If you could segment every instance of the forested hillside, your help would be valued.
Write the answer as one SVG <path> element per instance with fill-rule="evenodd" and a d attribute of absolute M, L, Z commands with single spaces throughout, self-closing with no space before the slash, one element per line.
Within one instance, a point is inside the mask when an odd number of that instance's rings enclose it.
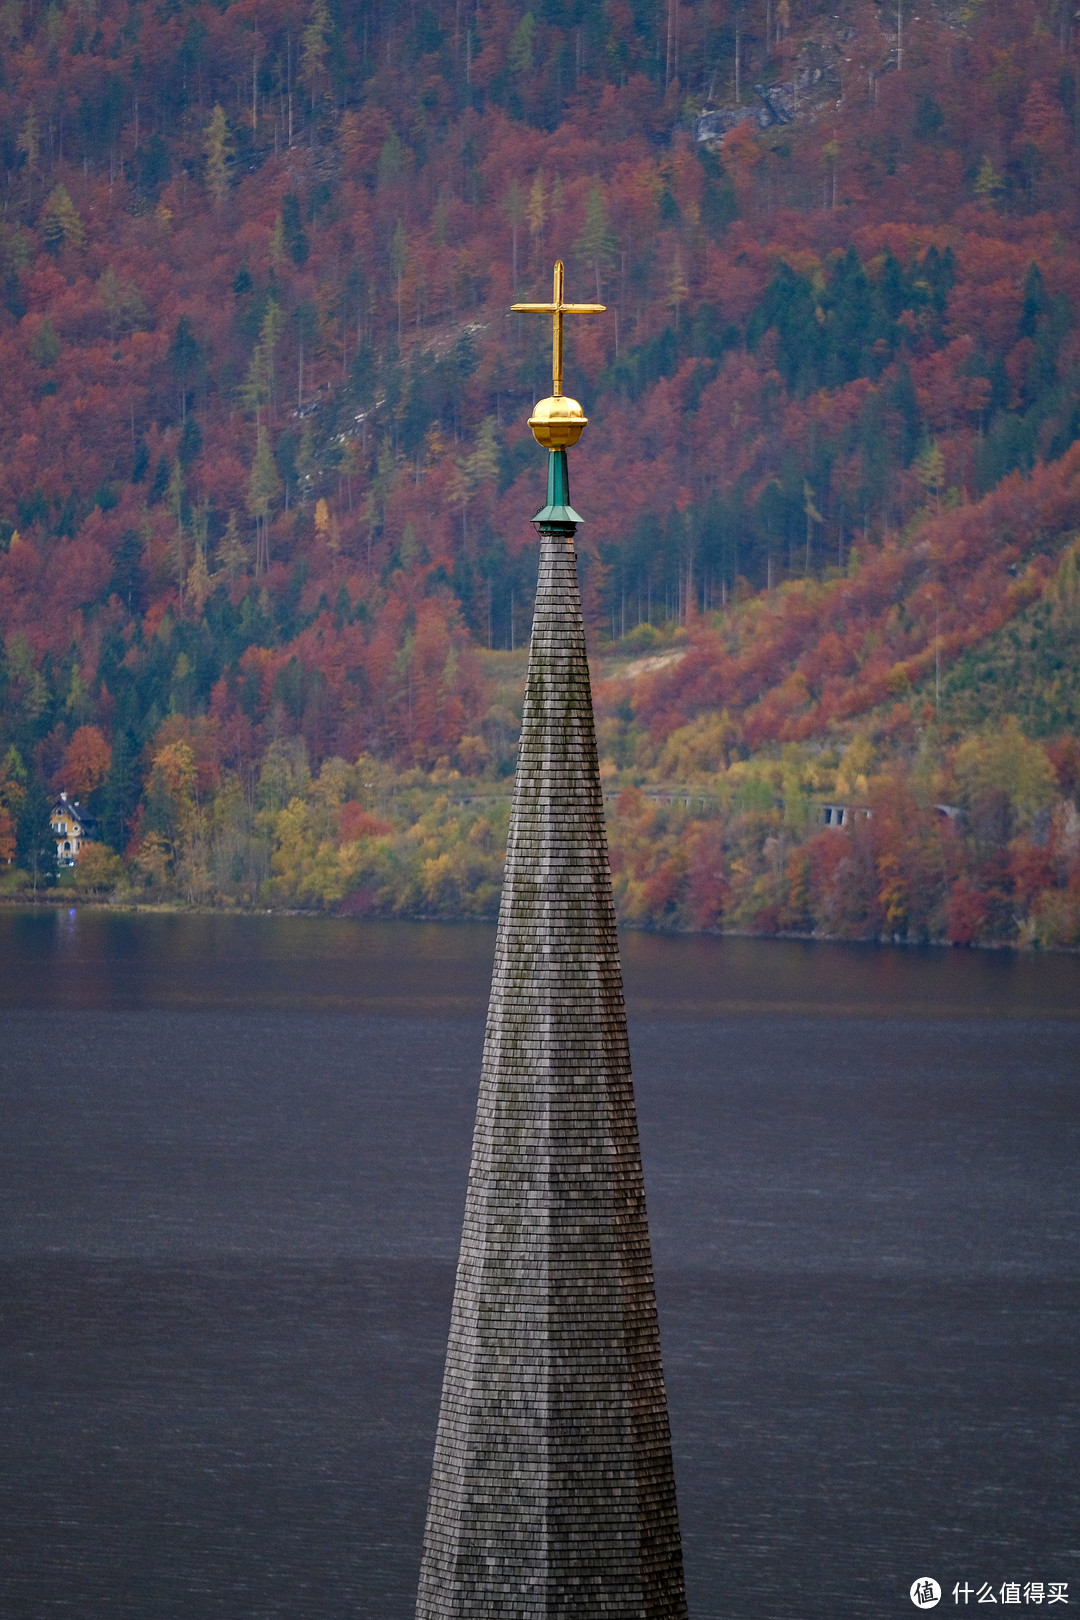
<path fill-rule="evenodd" d="M 235 904 L 335 905 L 444 915 L 490 914 L 495 902 L 537 554 L 528 519 L 542 499 L 544 468 L 525 418 L 549 385 L 546 323 L 507 314 L 511 301 L 548 296 L 553 258 L 566 260 L 569 296 L 603 300 L 608 315 L 569 323 L 567 380 L 592 422 L 571 462 L 587 612 L 596 658 L 617 885 L 624 916 L 642 923 L 1080 944 L 1080 825 L 1077 818 L 1080 469 L 1080 40 L 1065 0 L 974 0 L 963 6 L 768 0 L 305 0 L 9 1 L 0 9 L 0 850 L 11 892 L 49 876 L 47 795 L 65 788 L 97 811 L 99 840 L 67 880 L 93 892 Z M 821 819 L 833 799 L 852 811 L 839 833 Z"/>

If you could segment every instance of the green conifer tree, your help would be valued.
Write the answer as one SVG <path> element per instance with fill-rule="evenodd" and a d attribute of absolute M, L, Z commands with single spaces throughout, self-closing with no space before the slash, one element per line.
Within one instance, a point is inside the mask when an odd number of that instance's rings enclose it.
<path fill-rule="evenodd" d="M 250 479 L 247 504 L 249 513 L 256 521 L 256 548 L 255 569 L 256 575 L 266 574 L 269 567 L 269 520 L 272 506 L 280 491 L 280 481 L 267 435 L 260 427 L 258 431 L 256 451 Z"/>
<path fill-rule="evenodd" d="M 27 784 L 20 809 L 16 829 L 16 865 L 30 879 L 35 895 L 38 888 L 55 881 L 57 844 L 50 820 L 51 802 L 40 775 L 35 773 Z"/>
<path fill-rule="evenodd" d="M 113 742 L 110 770 L 105 786 L 102 831 L 103 839 L 119 854 L 123 853 L 129 840 L 141 795 L 142 783 L 139 769 L 140 747 L 137 735 L 129 725 L 118 730 Z"/>
<path fill-rule="evenodd" d="M 37 331 L 27 347 L 30 356 L 38 366 L 45 370 L 49 369 L 56 363 L 61 351 L 60 343 L 48 315 L 42 321 Z"/>
<path fill-rule="evenodd" d="M 575 247 L 576 253 L 594 272 L 597 301 L 602 298 L 602 280 L 612 262 L 616 244 L 616 239 L 610 225 L 604 193 L 600 185 L 594 185 L 590 190 L 586 203 L 586 214 L 583 232 Z"/>

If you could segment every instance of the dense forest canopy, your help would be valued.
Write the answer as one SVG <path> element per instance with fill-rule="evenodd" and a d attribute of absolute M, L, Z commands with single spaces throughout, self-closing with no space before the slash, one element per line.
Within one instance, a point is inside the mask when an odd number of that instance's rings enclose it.
<path fill-rule="evenodd" d="M 722 772 L 803 748 L 802 788 L 762 789 L 761 815 L 825 789 L 862 726 L 882 774 L 938 749 L 934 791 L 961 796 L 952 749 L 995 716 L 963 697 L 1011 624 L 1025 645 L 1023 725 L 1060 794 L 1074 792 L 1076 694 L 1069 682 L 1080 419 L 1080 42 L 1065 0 L 817 5 L 814 0 L 338 0 L 5 1 L 0 15 L 0 855 L 26 865 L 45 796 L 63 785 L 93 797 L 103 840 L 150 889 L 329 901 L 392 890 L 349 869 L 303 893 L 278 815 L 305 805 L 312 848 L 361 851 L 429 814 L 408 789 L 389 821 L 372 799 L 376 777 L 504 779 L 514 763 L 515 703 L 495 654 L 514 659 L 529 634 L 543 468 L 525 418 L 549 383 L 546 323 L 507 314 L 513 300 L 547 296 L 554 257 L 566 260 L 569 293 L 609 307 L 568 334 L 567 381 L 593 422 L 572 464 L 587 615 L 597 653 L 616 659 L 602 694 L 602 746 L 620 784 Z M 497 887 L 497 824 L 432 833 L 428 861 L 474 841 L 444 905 L 488 910 Z M 626 902 L 643 920 L 713 923 L 732 913 L 730 836 L 712 829 L 715 901 Z M 775 926 L 825 926 L 820 911 L 772 903 Z M 1005 845 L 1034 824 L 1014 792 Z M 438 882 L 413 891 L 399 904 L 439 910 Z M 672 826 L 685 873 L 697 834 Z M 752 813 L 731 783 L 723 815 Z M 748 836 L 760 866 L 768 825 Z"/>

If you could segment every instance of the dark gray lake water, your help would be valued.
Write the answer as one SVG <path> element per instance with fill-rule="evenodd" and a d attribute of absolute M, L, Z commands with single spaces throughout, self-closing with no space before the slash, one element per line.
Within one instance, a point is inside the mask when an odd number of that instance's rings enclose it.
<path fill-rule="evenodd" d="M 349 920 L 0 912 L 0 1614 L 6 1617 L 409 1619 L 415 1586 L 475 1099 L 494 931 Z M 1080 1604 L 1080 1402 L 1076 1379 L 1080 1294 L 1080 959 L 627 935 L 622 941 L 692 1620 L 822 1620 L 914 1614 L 907 1590 L 918 1575 L 935 1576 L 953 1613 L 953 1585 L 1015 1582 L 1064 1582 Z"/>

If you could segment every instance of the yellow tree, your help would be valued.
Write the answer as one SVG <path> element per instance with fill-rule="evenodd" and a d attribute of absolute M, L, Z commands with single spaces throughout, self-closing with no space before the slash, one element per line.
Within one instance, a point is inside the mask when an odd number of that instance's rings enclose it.
<path fill-rule="evenodd" d="M 323 496 L 316 501 L 315 516 L 315 530 L 317 538 L 325 544 L 330 554 L 332 576 L 336 574 L 337 561 L 341 546 L 340 529 L 336 516 L 330 513 L 327 501 Z"/>
<path fill-rule="evenodd" d="M 975 195 L 981 205 L 985 207 L 993 207 L 1004 190 L 1004 182 L 1001 177 L 995 170 L 988 155 L 984 154 L 973 187 Z"/>
<path fill-rule="evenodd" d="M 55 256 L 66 243 L 81 250 L 85 248 L 87 239 L 84 226 L 72 200 L 63 184 L 54 188 L 47 201 L 42 216 L 42 233 L 46 249 Z"/>
<path fill-rule="evenodd" d="M 329 13 L 325 0 L 314 0 L 308 23 L 301 36 L 301 78 L 309 90 L 311 111 L 314 112 L 319 82 L 324 74 L 328 49 Z"/>
<path fill-rule="evenodd" d="M 216 104 L 210 121 L 204 133 L 204 151 L 206 155 L 206 185 L 215 205 L 219 208 L 227 194 L 228 186 L 227 166 L 233 150 L 225 113 L 220 104 Z"/>
<path fill-rule="evenodd" d="M 163 746 L 153 756 L 151 772 L 145 795 L 144 835 L 140 853 L 140 862 L 146 856 L 153 861 L 161 845 L 175 866 L 195 833 L 198 816 L 196 795 L 197 771 L 193 750 L 186 742 L 178 741 Z"/>
<path fill-rule="evenodd" d="M 196 617 L 201 615 L 212 586 L 213 577 L 210 572 L 207 560 L 207 550 L 210 504 L 208 499 L 204 499 L 194 507 L 192 514 L 192 524 L 194 544 L 194 559 L 187 578 L 187 595 Z"/>
<path fill-rule="evenodd" d="M 389 245 L 389 258 L 391 274 L 396 286 L 396 297 L 398 316 L 398 339 L 400 344 L 403 328 L 403 320 L 402 305 L 404 276 L 408 258 L 407 239 L 403 224 L 399 218 Z"/>
<path fill-rule="evenodd" d="M 1071 638 L 1080 633 L 1080 542 L 1074 542 L 1065 554 L 1055 577 L 1049 586 L 1048 593 L 1052 606 L 1052 619 L 1056 629 L 1065 633 Z"/>
<path fill-rule="evenodd" d="M 112 265 L 108 265 L 99 278 L 97 285 L 98 294 L 109 321 L 110 339 L 115 343 L 120 328 L 126 328 L 131 331 L 149 320 L 145 302 L 135 286 L 120 279 Z"/>
<path fill-rule="evenodd" d="M 804 480 L 804 510 L 807 525 L 806 534 L 806 548 L 804 573 L 808 575 L 810 570 L 813 530 L 813 523 L 823 523 L 824 519 L 814 503 L 813 494 L 809 481 Z"/>
<path fill-rule="evenodd" d="M 260 426 L 257 430 L 257 446 L 250 479 L 247 506 L 256 523 L 256 543 L 255 572 L 258 577 L 269 570 L 269 520 L 272 507 L 280 491 L 280 482 L 267 435 Z"/>
<path fill-rule="evenodd" d="M 675 330 L 678 331 L 681 305 L 687 300 L 689 289 L 684 269 L 681 252 L 676 248 L 673 262 L 668 292 L 668 303 L 673 308 L 675 319 Z"/>
<path fill-rule="evenodd" d="M 123 860 L 105 845 L 95 842 L 86 842 L 78 855 L 75 874 L 75 883 L 78 890 L 84 893 L 105 893 L 114 889 L 124 880 L 125 872 Z"/>
<path fill-rule="evenodd" d="M 945 463 L 943 454 L 936 440 L 929 440 L 920 453 L 918 467 L 918 476 L 928 495 L 933 499 L 935 511 L 940 511 L 940 496 L 945 480 Z"/>
<path fill-rule="evenodd" d="M 145 797 L 144 835 L 137 864 L 152 881 L 167 881 L 169 864 L 175 877 L 193 900 L 206 896 L 208 885 L 206 843 L 198 791 L 198 772 L 193 750 L 187 742 L 178 741 L 164 745 L 155 753 Z"/>
<path fill-rule="evenodd" d="M 512 73 L 521 78 L 532 74 L 534 63 L 534 46 L 536 30 L 535 20 L 531 12 L 526 11 L 511 40 L 508 55 L 508 64 Z"/>
<path fill-rule="evenodd" d="M 217 557 L 219 568 L 223 569 L 230 583 L 240 576 L 247 573 L 249 568 L 249 553 L 248 544 L 240 534 L 235 511 L 229 513 L 225 532 L 218 544 Z"/>
<path fill-rule="evenodd" d="M 18 817 L 26 792 L 26 771 L 21 758 L 14 746 L 10 746 L 6 754 L 0 761 L 0 864 L 10 865 L 14 861 L 16 850 L 16 828 Z"/>
<path fill-rule="evenodd" d="M 1024 735 L 1015 716 L 1008 716 L 999 727 L 967 737 L 957 748 L 953 761 L 953 771 L 964 805 L 969 805 L 982 795 L 996 790 L 1007 794 L 1014 812 L 1021 822 L 1028 822 L 1036 812 L 1050 807 L 1058 793 L 1056 776 L 1049 759 L 1041 746 Z"/>

